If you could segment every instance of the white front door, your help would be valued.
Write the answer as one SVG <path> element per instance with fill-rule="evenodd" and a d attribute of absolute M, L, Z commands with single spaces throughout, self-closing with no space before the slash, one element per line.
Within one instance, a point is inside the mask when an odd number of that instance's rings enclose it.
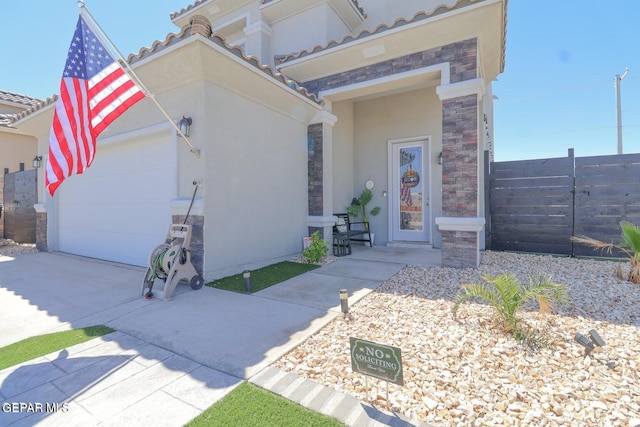
<path fill-rule="evenodd" d="M 428 137 L 389 141 L 390 177 L 389 187 L 390 207 L 390 240 L 400 242 L 431 242 L 430 196 L 429 143 Z"/>

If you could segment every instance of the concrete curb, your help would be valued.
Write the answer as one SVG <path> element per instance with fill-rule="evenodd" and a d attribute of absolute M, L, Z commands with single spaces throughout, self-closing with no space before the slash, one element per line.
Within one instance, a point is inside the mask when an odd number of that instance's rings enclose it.
<path fill-rule="evenodd" d="M 289 372 L 273 367 L 268 367 L 248 380 L 251 383 L 272 392 L 312 410 L 334 418 L 348 426 L 361 427 L 387 426 L 400 427 L 428 427 L 428 424 L 410 420 L 403 416 L 390 414 L 383 411 L 350 395 L 322 385 Z"/>

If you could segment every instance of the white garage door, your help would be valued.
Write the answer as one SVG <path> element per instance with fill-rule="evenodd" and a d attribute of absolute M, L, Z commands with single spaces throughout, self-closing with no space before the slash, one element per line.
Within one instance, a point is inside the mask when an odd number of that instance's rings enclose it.
<path fill-rule="evenodd" d="M 98 144 L 97 154 L 92 165 L 84 174 L 70 177 L 60 187 L 56 194 L 58 210 L 58 245 L 60 251 L 107 260 L 142 266 L 146 266 L 150 252 L 156 246 L 163 243 L 171 220 L 170 201 L 176 197 L 176 153 L 175 142 L 168 130 L 144 136 L 137 136 L 124 142 Z"/>

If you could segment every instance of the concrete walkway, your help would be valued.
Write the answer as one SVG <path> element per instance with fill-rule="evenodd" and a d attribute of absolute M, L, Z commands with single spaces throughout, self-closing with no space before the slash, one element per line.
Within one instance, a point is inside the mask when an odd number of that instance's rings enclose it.
<path fill-rule="evenodd" d="M 386 414 L 352 397 L 283 371 L 270 367 L 273 362 L 340 314 L 339 289 L 348 289 L 352 305 L 407 264 L 438 265 L 440 251 L 400 248 L 359 248 L 351 256 L 251 295 L 244 295 L 205 287 L 195 292 L 186 285 L 178 285 L 173 301 L 147 300 L 139 296 L 144 269 L 58 253 L 40 253 L 0 258 L 0 347 L 34 335 L 100 324 L 111 326 L 118 332 L 0 371 L 0 426 L 45 425 L 158 425 L 177 426 L 187 423 L 243 381 L 247 380 L 349 425 L 416 425 L 404 419 Z"/>

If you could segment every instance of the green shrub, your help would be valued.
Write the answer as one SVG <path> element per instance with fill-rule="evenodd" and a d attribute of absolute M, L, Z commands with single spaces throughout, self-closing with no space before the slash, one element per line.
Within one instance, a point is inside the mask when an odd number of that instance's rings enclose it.
<path fill-rule="evenodd" d="M 312 241 L 309 247 L 305 248 L 303 252 L 303 256 L 307 261 L 309 263 L 317 263 L 321 261 L 328 253 L 328 249 L 323 239 L 319 237 L 319 232 L 317 231 L 311 235 Z"/>

